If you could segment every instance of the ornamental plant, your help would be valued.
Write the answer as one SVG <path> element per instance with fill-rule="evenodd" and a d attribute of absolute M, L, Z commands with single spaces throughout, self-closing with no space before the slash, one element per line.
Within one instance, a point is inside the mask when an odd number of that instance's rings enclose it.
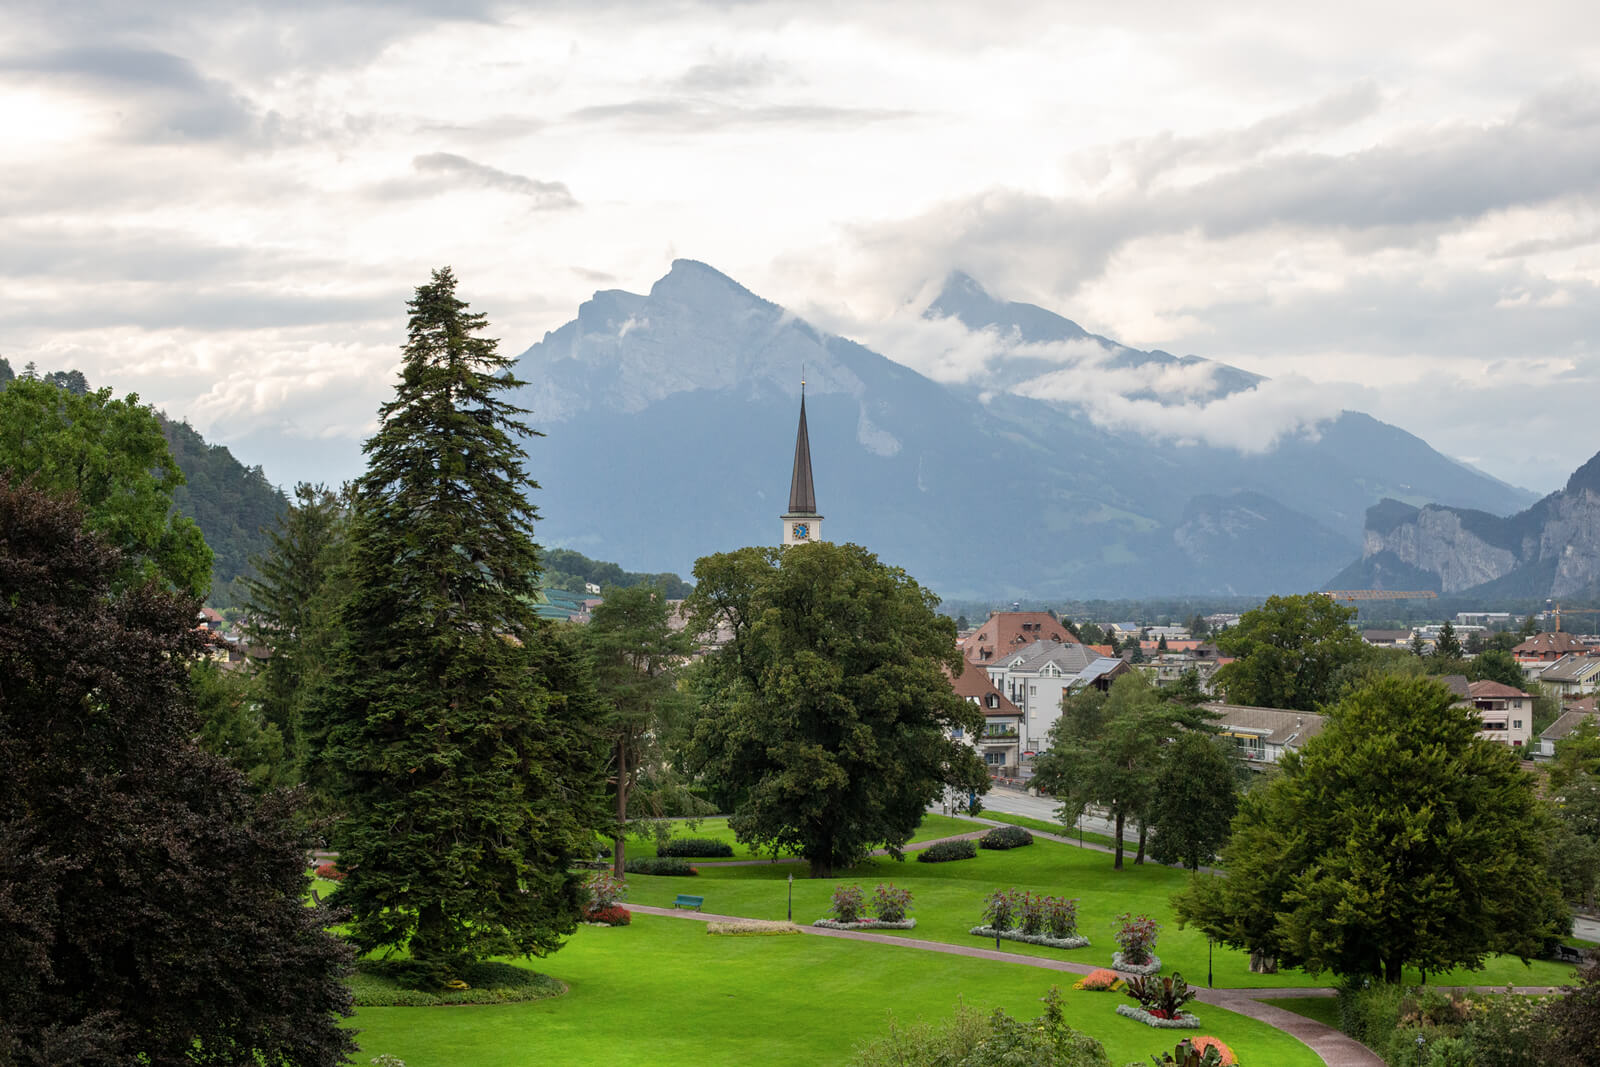
<path fill-rule="evenodd" d="M 996 890 L 986 899 L 982 918 L 985 925 L 997 930 L 1009 930 L 1016 924 L 1019 894 L 1016 888 Z"/>
<path fill-rule="evenodd" d="M 873 896 L 873 910 L 878 920 L 885 922 L 903 922 L 911 909 L 912 893 L 909 889 L 897 887 L 891 883 L 876 885 Z"/>
<path fill-rule="evenodd" d="M 1091 972 L 1075 983 L 1073 988 L 1077 990 L 1092 991 L 1112 991 L 1121 987 L 1122 979 L 1117 973 L 1108 969 L 1101 968 Z"/>
<path fill-rule="evenodd" d="M 864 907 L 863 895 L 859 886 L 851 885 L 839 885 L 833 891 L 831 903 L 827 911 L 835 916 L 835 921 L 842 923 L 853 923 L 860 920 Z"/>
<path fill-rule="evenodd" d="M 1030 892 L 1024 892 L 1017 901 L 1018 920 L 1022 933 L 1029 936 L 1036 936 L 1042 934 L 1046 926 L 1049 897 L 1042 895 L 1036 895 Z"/>
<path fill-rule="evenodd" d="M 1077 916 L 1078 898 L 1046 897 L 1046 925 L 1050 936 L 1062 941 L 1077 935 Z"/>
<path fill-rule="evenodd" d="M 1114 924 L 1118 927 L 1115 936 L 1124 963 L 1141 965 L 1149 962 L 1161 925 L 1146 915 L 1131 916 L 1128 912 L 1117 916 Z"/>
<path fill-rule="evenodd" d="M 626 881 L 608 873 L 593 874 L 586 880 L 585 887 L 588 894 L 587 910 L 592 913 L 615 906 L 621 902 L 626 892 Z"/>
<path fill-rule="evenodd" d="M 1153 976 L 1134 977 L 1128 980 L 1126 994 L 1138 1001 L 1142 1009 L 1159 1019 L 1169 1020 L 1178 1018 L 1184 1005 L 1197 996 L 1197 991 L 1191 988 L 1179 973 L 1167 977 Z"/>
<path fill-rule="evenodd" d="M 346 873 L 339 870 L 334 862 L 325 862 L 315 867 L 315 874 L 317 878 L 334 881 L 343 881 L 346 877 Z"/>
<path fill-rule="evenodd" d="M 1225 1067 L 1236 1063 L 1227 1047 L 1213 1038 L 1186 1038 L 1177 1044 L 1172 1053 L 1163 1052 L 1150 1058 L 1158 1067 Z"/>

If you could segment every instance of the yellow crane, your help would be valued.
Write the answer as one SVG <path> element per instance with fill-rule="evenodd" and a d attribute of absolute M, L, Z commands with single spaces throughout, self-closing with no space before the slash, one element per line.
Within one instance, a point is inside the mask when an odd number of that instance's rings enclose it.
<path fill-rule="evenodd" d="M 1561 621 L 1563 614 L 1600 614 L 1600 609 L 1563 609 L 1559 602 L 1555 602 L 1553 608 L 1546 613 L 1554 616 L 1555 622 L 1555 633 L 1561 633 Z"/>
<path fill-rule="evenodd" d="M 1350 602 L 1380 600 L 1423 599 L 1437 599 L 1438 594 L 1430 590 L 1408 591 L 1380 590 L 1340 590 L 1338 591 L 1322 591 L 1322 594 L 1336 601 L 1346 601 Z"/>

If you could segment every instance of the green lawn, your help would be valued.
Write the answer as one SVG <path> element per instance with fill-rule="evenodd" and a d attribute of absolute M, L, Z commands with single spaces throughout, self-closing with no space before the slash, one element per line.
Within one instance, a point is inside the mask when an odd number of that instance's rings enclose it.
<path fill-rule="evenodd" d="M 966 932 L 979 921 L 983 898 L 994 889 L 1008 886 L 1079 898 L 1079 927 L 1093 945 L 1066 953 L 1009 941 L 1006 951 L 1108 966 L 1115 946 L 1112 938 L 1114 917 L 1121 912 L 1146 913 L 1163 923 L 1156 951 L 1169 974 L 1176 969 L 1196 984 L 1204 984 L 1207 972 L 1207 942 L 1203 933 L 1177 929 L 1169 899 L 1194 875 L 1153 864 L 1113 870 L 1109 855 L 1038 839 L 1032 846 L 1006 851 L 979 850 L 977 859 L 935 864 L 874 859 L 834 880 L 811 880 L 791 865 L 740 867 L 701 866 L 697 878 L 630 876 L 629 901 L 668 907 L 677 893 L 704 895 L 708 912 L 776 920 L 786 917 L 787 876 L 794 872 L 794 920 L 805 924 L 823 916 L 835 883 L 859 883 L 869 895 L 874 884 L 890 881 L 913 890 L 917 929 L 902 936 L 967 945 L 980 944 Z M 1514 958 L 1497 957 L 1481 971 L 1427 975 L 1430 984 L 1487 985 L 1558 985 L 1571 980 L 1572 967 L 1541 960 L 1526 966 Z M 1274 975 L 1250 975 L 1245 954 L 1217 946 L 1213 954 L 1214 985 L 1221 987 L 1261 988 L 1332 985 L 1334 978 L 1292 971 Z M 1420 976 L 1407 973 L 1406 981 L 1420 981 Z"/>
<path fill-rule="evenodd" d="M 1339 1011 L 1337 998 L 1333 996 L 1315 997 L 1298 997 L 1262 998 L 1261 1002 L 1273 1006 L 1298 1014 L 1324 1024 L 1335 1029 L 1339 1029 Z"/>
<path fill-rule="evenodd" d="M 1110 848 L 1114 846 L 1114 840 L 1111 836 L 1085 831 L 1080 833 L 1076 827 L 1003 812 L 997 812 L 985 809 L 981 813 L 981 817 L 1023 827 L 1034 831 L 1054 834 L 1087 844 L 1099 845 Z M 1136 849 L 1136 845 L 1130 849 L 1129 843 L 1125 841 L 1124 845 L 1130 859 Z"/>
<path fill-rule="evenodd" d="M 1072 977 L 1022 966 L 822 937 L 715 937 L 697 920 L 636 915 L 632 927 L 612 929 L 582 928 L 564 949 L 536 966 L 570 985 L 567 996 L 528 1004 L 480 1007 L 362 1009 L 352 1024 L 361 1029 L 359 1063 L 385 1052 L 398 1056 L 410 1067 L 508 1067 L 539 1064 L 835 1064 L 846 1060 L 856 1045 L 883 1035 L 890 1013 L 902 1021 L 943 1019 L 960 999 L 983 1010 L 998 1006 L 1023 1019 L 1042 1011 L 1038 1000 L 1053 983 L 1063 990 L 1069 1022 L 1102 1040 L 1113 1063 L 1148 1062 L 1151 1053 L 1171 1048 L 1177 1038 L 1115 1015 L 1118 994 L 1072 991 Z M 1306 1047 L 1265 1025 L 1211 1006 L 1198 1007 L 1203 1033 L 1219 1036 L 1248 1063 L 1312 1067 L 1320 1062 Z"/>
<path fill-rule="evenodd" d="M 674 823 L 673 839 L 694 838 L 721 841 L 732 845 L 734 855 L 721 861 L 736 860 L 771 859 L 771 854 L 759 852 L 736 840 L 725 816 L 715 816 L 698 820 L 698 826 L 691 828 L 685 823 Z M 933 814 L 927 814 L 911 840 L 912 844 L 986 829 L 983 825 L 966 820 Z M 631 836 L 627 843 L 627 856 L 631 858 L 653 857 L 658 850 L 653 839 L 647 841 Z M 719 860 L 692 860 L 696 866 Z"/>

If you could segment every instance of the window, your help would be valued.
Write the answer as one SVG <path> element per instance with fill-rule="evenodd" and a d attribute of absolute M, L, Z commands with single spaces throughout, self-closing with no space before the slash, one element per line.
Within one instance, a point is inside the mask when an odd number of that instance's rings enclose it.
<path fill-rule="evenodd" d="M 1036 685 L 1029 685 L 1029 695 L 1037 695 L 1038 690 Z"/>
<path fill-rule="evenodd" d="M 998 708 L 999 702 L 998 696 L 994 694 L 988 694 L 986 697 L 986 703 L 989 708 Z"/>
<path fill-rule="evenodd" d="M 1005 763 L 1005 752 L 1000 752 L 991 751 L 985 753 L 985 761 L 988 766 L 1003 766 Z"/>
<path fill-rule="evenodd" d="M 1523 728 L 1523 722 L 1521 719 L 1513 720 L 1513 728 L 1517 729 L 1519 730 Z"/>

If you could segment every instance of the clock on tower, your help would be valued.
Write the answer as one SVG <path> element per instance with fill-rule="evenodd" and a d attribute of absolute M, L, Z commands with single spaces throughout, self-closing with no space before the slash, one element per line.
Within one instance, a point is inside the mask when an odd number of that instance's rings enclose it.
<path fill-rule="evenodd" d="M 817 513 L 811 467 L 803 382 L 802 393 L 788 511 L 783 516 L 783 545 L 805 544 L 821 540 L 821 524 L 823 517 Z"/>

